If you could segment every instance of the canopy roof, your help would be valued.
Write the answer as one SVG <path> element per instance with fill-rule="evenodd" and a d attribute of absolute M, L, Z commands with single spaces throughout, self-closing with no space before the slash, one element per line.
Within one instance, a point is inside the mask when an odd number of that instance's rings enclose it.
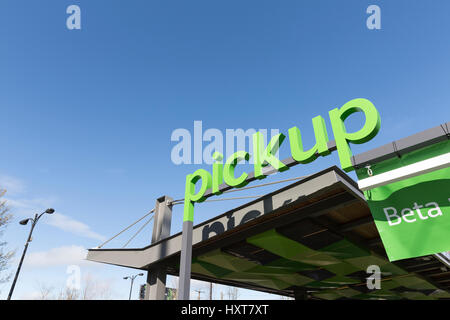
<path fill-rule="evenodd" d="M 192 278 L 207 281 L 289 296 L 301 294 L 313 299 L 450 299 L 450 273 L 446 257 L 433 255 L 389 263 L 371 214 L 362 193 L 355 182 L 337 167 L 331 167 L 200 224 L 193 228 Z M 89 249 L 88 260 L 146 270 L 156 266 L 165 268 L 169 274 L 178 275 L 181 243 L 181 232 L 144 248 L 132 249 Z M 375 264 L 381 268 L 381 290 L 369 290 L 366 285 L 367 267 Z"/>

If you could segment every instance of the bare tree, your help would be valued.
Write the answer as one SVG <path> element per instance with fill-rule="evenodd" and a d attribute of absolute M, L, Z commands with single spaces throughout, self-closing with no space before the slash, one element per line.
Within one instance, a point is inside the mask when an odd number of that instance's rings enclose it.
<path fill-rule="evenodd" d="M 280 295 L 279 298 L 281 300 L 294 300 L 294 298 L 287 296 Z"/>
<path fill-rule="evenodd" d="M 89 274 L 85 276 L 83 282 L 83 286 L 80 291 L 81 296 L 80 297 L 81 300 L 93 300 L 95 293 L 95 283 L 91 275 Z"/>
<path fill-rule="evenodd" d="M 82 287 L 80 290 L 80 299 L 83 300 L 96 300 L 94 299 L 106 300 L 111 297 L 111 291 L 110 284 L 94 279 L 91 274 L 87 274 L 84 278 Z"/>
<path fill-rule="evenodd" d="M 12 274 L 3 274 L 8 269 L 10 262 L 11 258 L 13 257 L 14 253 L 13 251 L 5 251 L 5 247 L 7 243 L 0 241 L 0 284 L 8 281 L 11 275 Z M 0 192 L 0 237 L 1 237 L 7 225 L 11 222 L 12 216 L 9 212 L 9 209 L 6 204 L 6 200 L 2 200 L 2 197 L 6 194 L 6 190 L 1 189 Z"/>
<path fill-rule="evenodd" d="M 77 300 L 80 298 L 80 294 L 79 290 L 66 286 L 63 290 L 59 293 L 58 300 Z"/>
<path fill-rule="evenodd" d="M 54 289 L 53 287 L 40 282 L 37 282 L 38 294 L 35 299 L 42 300 L 48 300 L 53 299 L 52 294 Z"/>
<path fill-rule="evenodd" d="M 239 289 L 236 287 L 231 287 L 231 286 L 227 288 L 227 292 L 228 300 L 238 300 L 239 294 Z"/>
<path fill-rule="evenodd" d="M 95 278 L 88 273 L 84 278 L 81 288 L 78 289 L 65 286 L 61 289 L 57 295 L 54 295 L 54 287 L 43 284 L 38 284 L 39 296 L 35 299 L 42 300 L 48 300 L 52 299 L 63 300 L 106 300 L 111 298 L 111 289 L 109 283 L 106 283 L 99 280 L 93 279 Z"/>

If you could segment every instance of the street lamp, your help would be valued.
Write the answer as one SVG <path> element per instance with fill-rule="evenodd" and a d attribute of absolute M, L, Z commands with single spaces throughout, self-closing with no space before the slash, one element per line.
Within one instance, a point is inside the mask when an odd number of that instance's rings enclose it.
<path fill-rule="evenodd" d="M 137 276 L 141 276 L 145 275 L 142 273 L 137 274 L 132 276 L 127 276 L 123 278 L 124 280 L 131 279 L 131 283 L 129 296 L 129 300 L 131 300 L 131 297 L 133 285 L 134 281 Z"/>
<path fill-rule="evenodd" d="M 28 238 L 26 242 L 24 250 L 20 261 L 9 293 L 8 296 L 7 300 L 10 300 L 20 271 L 29 243 L 32 241 L 32 233 L 36 224 L 43 214 L 44 215 L 45 213 L 49 214 L 53 214 L 55 210 L 53 208 L 49 208 L 40 214 L 35 214 L 34 218 L 28 218 L 20 221 L 19 223 L 22 225 L 26 225 L 30 221 L 32 221 L 32 224 Z"/>

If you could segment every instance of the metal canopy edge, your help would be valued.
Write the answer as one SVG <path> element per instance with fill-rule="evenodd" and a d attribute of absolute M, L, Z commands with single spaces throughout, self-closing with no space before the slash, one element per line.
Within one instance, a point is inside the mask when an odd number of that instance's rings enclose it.
<path fill-rule="evenodd" d="M 302 202 L 309 197 L 318 193 L 323 193 L 334 186 L 338 185 L 343 186 L 351 193 L 351 197 L 358 201 L 365 201 L 361 191 L 358 190 L 356 183 L 341 170 L 335 166 L 333 166 L 287 186 L 266 195 L 199 224 L 194 226 L 193 235 L 193 247 L 204 241 L 204 234 L 206 229 L 209 232 L 214 232 L 213 224 L 226 226 L 228 221 L 228 216 L 232 215 L 237 222 L 241 221 L 250 213 L 260 212 L 258 218 L 268 215 L 287 206 L 292 206 Z M 86 260 L 127 267 L 146 270 L 150 265 L 159 263 L 169 258 L 180 254 L 182 232 L 176 234 L 143 248 L 113 249 L 89 249 Z M 224 231 L 228 232 L 240 226 L 236 223 L 237 227 Z M 343 201 L 342 199 L 337 199 L 337 201 Z"/>
<path fill-rule="evenodd" d="M 435 127 L 434 127 L 412 135 L 392 142 L 352 157 L 352 165 L 356 168 L 361 168 L 370 165 L 395 157 L 399 157 L 412 151 L 416 150 L 450 139 L 450 122 L 448 122 Z"/>

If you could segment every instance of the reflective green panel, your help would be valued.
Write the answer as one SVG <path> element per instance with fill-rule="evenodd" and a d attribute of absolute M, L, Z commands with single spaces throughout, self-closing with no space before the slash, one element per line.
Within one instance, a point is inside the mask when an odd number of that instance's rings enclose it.
<path fill-rule="evenodd" d="M 212 264 L 196 259 L 196 262 L 192 264 L 192 272 L 212 276 L 219 278 L 220 278 L 225 275 L 231 273 L 232 271 L 213 264 Z"/>
<path fill-rule="evenodd" d="M 346 240 L 342 240 L 325 247 L 318 250 L 319 251 L 340 259 L 355 258 L 360 257 L 367 256 L 371 254 L 370 252 L 361 248 Z"/>
<path fill-rule="evenodd" d="M 296 272 L 304 270 L 311 270 L 316 268 L 316 266 L 295 261 L 286 259 L 282 258 L 284 259 L 281 259 L 275 260 L 265 265 L 264 266 L 268 268 L 275 269 L 279 269 L 288 270 L 292 272 Z"/>
<path fill-rule="evenodd" d="M 250 262 L 246 260 L 238 258 L 222 252 L 218 249 L 207 253 L 196 258 L 200 261 L 208 262 L 209 263 L 229 270 L 236 271 L 244 271 L 258 266 L 256 263 Z"/>
<path fill-rule="evenodd" d="M 388 263 L 388 261 L 380 257 L 373 255 L 369 256 L 355 258 L 345 259 L 345 261 L 357 267 L 361 270 L 366 270 L 368 266 L 375 265 L 380 267 L 381 268 Z"/>
<path fill-rule="evenodd" d="M 324 266 L 323 268 L 332 272 L 335 274 L 340 275 L 346 275 L 351 274 L 355 272 L 362 270 L 348 263 L 344 262 L 340 262 L 340 263 Z"/>
<path fill-rule="evenodd" d="M 351 288 L 346 288 L 344 289 L 340 289 L 336 290 L 336 293 L 344 297 L 348 297 L 347 298 L 355 296 L 360 294 L 360 292 Z"/>
<path fill-rule="evenodd" d="M 281 290 L 291 286 L 290 284 L 278 279 L 267 276 L 264 276 L 256 274 L 251 274 L 244 272 L 234 272 L 224 276 L 223 279 L 253 283 L 257 285 L 275 289 Z"/>
<path fill-rule="evenodd" d="M 383 265 L 380 269 L 383 276 L 388 276 L 390 275 L 395 276 L 406 275 L 407 273 L 406 271 L 395 265 L 391 263 L 390 263 Z M 385 274 L 385 273 L 389 273 L 390 274 Z"/>
<path fill-rule="evenodd" d="M 293 273 L 291 274 L 279 275 L 273 276 L 280 280 L 290 284 L 290 285 L 295 286 L 302 286 L 315 281 L 305 276 Z"/>
<path fill-rule="evenodd" d="M 340 295 L 335 291 L 323 291 L 323 292 L 312 294 L 316 297 L 322 299 L 329 300 L 333 300 L 338 299 L 343 297 Z"/>
<path fill-rule="evenodd" d="M 340 284 L 340 285 L 353 284 L 360 283 L 360 281 L 355 279 L 353 279 L 343 276 L 336 276 L 329 278 L 321 281 L 325 283 Z"/>
<path fill-rule="evenodd" d="M 274 253 L 284 258 L 312 265 L 319 266 L 339 263 L 338 259 L 311 249 L 295 241 L 281 235 L 272 229 L 252 237 L 247 238 L 247 242 L 265 249 L 270 252 Z"/>
<path fill-rule="evenodd" d="M 434 300 L 433 298 L 424 294 L 420 292 L 405 292 L 401 293 L 401 296 L 410 300 Z"/>
<path fill-rule="evenodd" d="M 397 282 L 400 285 L 408 288 L 420 290 L 434 289 L 438 289 L 436 287 L 425 280 L 411 274 L 411 276 L 407 276 L 398 278 L 395 278 L 393 281 Z"/>

